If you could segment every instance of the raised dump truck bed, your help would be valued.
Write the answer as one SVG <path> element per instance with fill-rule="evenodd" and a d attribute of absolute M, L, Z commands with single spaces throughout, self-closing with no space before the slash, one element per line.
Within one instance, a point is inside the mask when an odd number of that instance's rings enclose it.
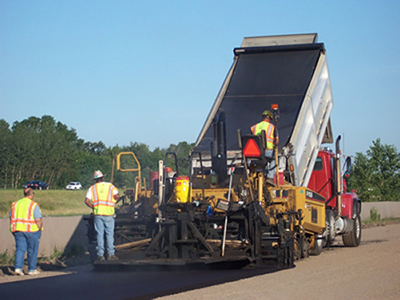
<path fill-rule="evenodd" d="M 290 182 L 296 186 L 307 186 L 318 151 L 321 143 L 333 143 L 329 117 L 333 103 L 324 44 L 316 42 L 317 38 L 316 34 L 244 38 L 241 47 L 234 49 L 234 61 L 201 131 L 196 142 L 194 150 L 202 153 L 205 158 L 210 151 L 210 145 L 214 138 L 213 123 L 219 112 L 223 111 L 226 115 L 226 142 L 228 157 L 240 152 L 237 136 L 237 129 L 241 130 L 243 134 L 250 133 L 250 127 L 261 120 L 261 114 L 265 109 L 270 109 L 272 104 L 278 104 L 280 112 L 279 125 L 279 153 L 288 157 L 288 165 L 293 165 L 294 169 L 290 176 Z"/>

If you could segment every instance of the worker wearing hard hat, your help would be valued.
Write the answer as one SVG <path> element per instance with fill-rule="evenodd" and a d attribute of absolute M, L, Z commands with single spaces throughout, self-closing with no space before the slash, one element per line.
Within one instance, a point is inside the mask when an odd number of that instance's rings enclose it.
<path fill-rule="evenodd" d="M 274 145 L 279 143 L 279 139 L 278 135 L 274 133 L 276 127 L 272 123 L 273 115 L 270 110 L 265 110 L 262 114 L 262 121 L 252 126 L 251 129 L 252 134 L 256 135 L 260 135 L 264 129 L 266 136 L 266 146 L 265 157 L 272 159 L 269 165 L 268 170 L 267 178 L 266 182 L 274 186 L 274 182 L 275 168 L 276 166 L 274 158 Z"/>
<path fill-rule="evenodd" d="M 115 256 L 114 239 L 114 228 L 115 224 L 114 215 L 115 212 L 114 207 L 119 197 L 118 189 L 110 183 L 104 181 L 104 176 L 100 170 L 94 172 L 94 178 L 95 184 L 90 187 L 85 198 L 85 204 L 89 207 L 93 209 L 94 219 L 94 225 L 97 236 L 97 244 L 96 248 L 97 256 L 97 260 L 105 260 L 104 253 L 105 255 L 104 237 L 104 233 L 106 234 L 107 260 L 118 260 L 118 256 Z"/>

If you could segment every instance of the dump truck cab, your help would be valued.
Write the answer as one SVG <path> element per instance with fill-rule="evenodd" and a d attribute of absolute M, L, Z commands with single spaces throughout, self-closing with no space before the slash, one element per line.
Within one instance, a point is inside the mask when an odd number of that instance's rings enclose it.
<path fill-rule="evenodd" d="M 350 157 L 346 158 L 342 168 L 338 162 L 342 158 L 339 150 L 337 155 L 329 147 L 324 147 L 319 152 L 309 181 L 308 188 L 317 192 L 325 199 L 326 213 L 326 231 L 325 238 L 328 245 L 332 244 L 337 235 L 342 235 L 343 243 L 347 246 L 355 247 L 359 245 L 361 238 L 361 221 L 360 217 L 361 211 L 361 201 L 358 197 L 355 191 L 348 192 L 346 179 L 350 173 L 351 161 Z"/>

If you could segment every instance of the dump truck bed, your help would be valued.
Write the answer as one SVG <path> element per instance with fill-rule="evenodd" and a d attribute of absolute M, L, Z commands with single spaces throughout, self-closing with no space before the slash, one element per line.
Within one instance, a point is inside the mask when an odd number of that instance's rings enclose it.
<path fill-rule="evenodd" d="M 210 145 L 214 138 L 213 122 L 220 111 L 224 111 L 226 115 L 226 142 L 228 155 L 240 151 L 238 143 L 237 130 L 241 130 L 243 134 L 250 134 L 250 127 L 261 121 L 261 115 L 264 110 L 270 109 L 272 104 L 278 104 L 280 112 L 279 125 L 279 153 L 289 153 L 289 164 L 294 165 L 294 173 L 293 184 L 300 186 L 307 186 L 320 145 L 325 142 L 333 143 L 329 118 L 333 103 L 327 62 L 323 43 L 316 43 L 316 34 L 302 35 L 244 38 L 241 48 L 234 48 L 234 62 L 228 74 L 200 133 L 196 142 L 194 150 L 202 153 L 205 158 L 210 151 Z"/>

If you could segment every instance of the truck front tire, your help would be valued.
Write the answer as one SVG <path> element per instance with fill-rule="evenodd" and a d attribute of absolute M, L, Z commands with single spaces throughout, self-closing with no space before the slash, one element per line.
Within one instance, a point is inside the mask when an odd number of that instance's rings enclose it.
<path fill-rule="evenodd" d="M 348 247 L 355 247 L 359 246 L 361 239 L 361 218 L 359 214 L 357 214 L 356 218 L 352 220 L 353 224 L 353 230 L 343 235 L 342 238 L 343 244 Z"/>

